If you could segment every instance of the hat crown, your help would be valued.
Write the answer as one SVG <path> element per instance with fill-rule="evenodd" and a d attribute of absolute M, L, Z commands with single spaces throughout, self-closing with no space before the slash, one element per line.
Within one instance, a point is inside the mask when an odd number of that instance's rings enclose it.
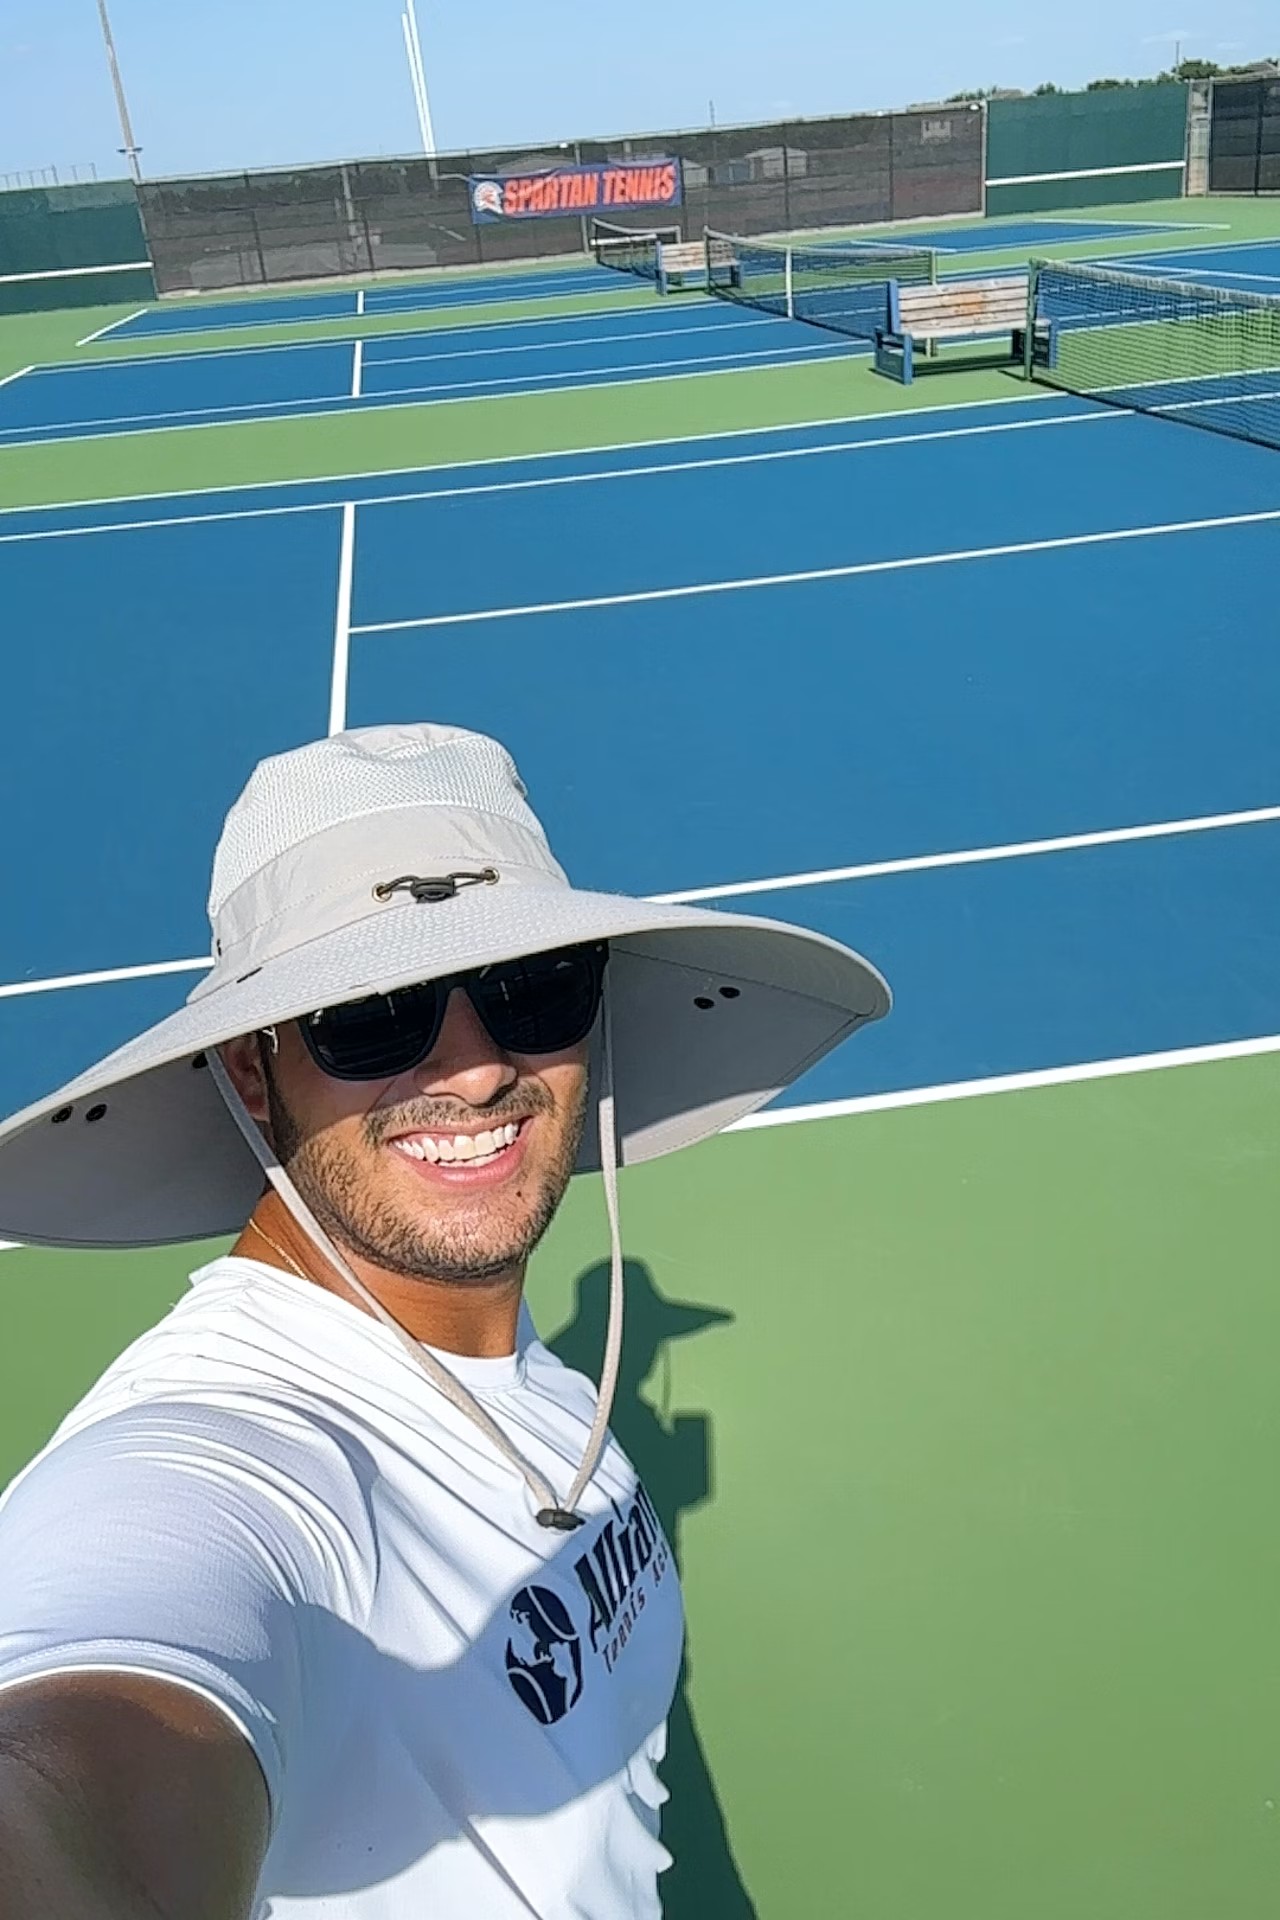
<path fill-rule="evenodd" d="M 492 738 L 456 727 L 427 722 L 354 729 L 260 761 L 228 814 L 215 853 L 208 907 L 210 921 L 215 924 L 226 900 L 251 878 L 293 848 L 353 820 L 384 812 L 433 807 L 500 819 L 525 829 L 546 848 L 546 833 L 527 802 L 526 792 L 509 751 Z"/>

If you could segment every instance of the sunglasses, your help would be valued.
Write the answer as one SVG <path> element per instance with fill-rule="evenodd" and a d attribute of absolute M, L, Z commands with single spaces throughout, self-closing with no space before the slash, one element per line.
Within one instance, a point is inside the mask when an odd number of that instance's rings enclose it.
<path fill-rule="evenodd" d="M 601 1001 L 608 943 L 599 942 L 563 948 L 464 972 L 351 1003 L 318 1010 L 298 1022 L 301 1035 L 313 1060 L 330 1077 L 348 1081 L 391 1079 L 418 1066 L 430 1055 L 442 1028 L 449 996 L 454 987 L 463 989 L 490 1038 L 505 1052 L 532 1055 L 562 1052 L 585 1040 L 595 1021 Z"/>

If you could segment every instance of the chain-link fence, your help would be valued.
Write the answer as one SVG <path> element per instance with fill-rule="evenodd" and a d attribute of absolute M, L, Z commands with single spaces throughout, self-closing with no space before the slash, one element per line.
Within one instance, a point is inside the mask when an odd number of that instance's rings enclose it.
<path fill-rule="evenodd" d="M 1214 193 L 1251 193 L 1280 192 L 1280 78 L 1260 78 L 1254 80 L 1215 82 L 1212 95 L 1209 164 L 1209 192 Z"/>
<path fill-rule="evenodd" d="M 677 155 L 684 161 L 686 234 L 698 237 L 705 225 L 741 233 L 794 232 L 833 226 L 981 211 L 985 116 L 966 105 L 927 110 L 569 143 L 548 148 L 464 153 L 303 169 L 162 180 L 142 186 L 141 204 L 159 287 L 167 292 L 571 254 L 584 248 L 583 223 L 577 216 L 474 226 L 470 221 L 468 176 L 546 170 L 581 162 L 629 162 Z M 623 219 L 641 228 L 655 217 L 637 210 Z"/>

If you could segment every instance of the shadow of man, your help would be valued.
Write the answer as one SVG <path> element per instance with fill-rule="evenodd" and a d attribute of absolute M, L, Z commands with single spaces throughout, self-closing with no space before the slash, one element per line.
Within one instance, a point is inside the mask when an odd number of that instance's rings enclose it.
<path fill-rule="evenodd" d="M 626 1261 L 626 1332 L 611 1428 L 647 1488 L 680 1566 L 682 1559 L 680 1516 L 705 1502 L 713 1492 L 711 1421 L 704 1413 L 662 1413 L 640 1390 L 666 1356 L 667 1343 L 734 1320 L 730 1312 L 670 1300 L 660 1292 L 645 1262 Z M 660 1882 L 664 1920 L 756 1920 L 756 1910 L 738 1871 L 716 1791 L 701 1747 L 688 1696 L 689 1652 L 687 1644 L 668 1727 L 668 1755 L 661 1770 L 672 1796 L 662 1815 L 662 1838 L 675 1860 Z M 578 1275 L 575 1317 L 547 1343 L 565 1364 L 596 1379 L 604 1344 L 609 1280 L 608 1264 L 598 1264 Z"/>

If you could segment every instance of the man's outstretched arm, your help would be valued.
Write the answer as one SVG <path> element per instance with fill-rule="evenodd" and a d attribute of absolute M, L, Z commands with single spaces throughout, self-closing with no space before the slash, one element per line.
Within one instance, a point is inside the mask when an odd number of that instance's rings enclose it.
<path fill-rule="evenodd" d="M 39 1678 L 0 1692 L 0 1920 L 178 1920 L 251 1920 L 256 1884 L 269 1837 L 267 1788 L 252 1749 L 228 1717 L 194 1692 L 162 1679 L 123 1673 L 80 1673 Z"/>

